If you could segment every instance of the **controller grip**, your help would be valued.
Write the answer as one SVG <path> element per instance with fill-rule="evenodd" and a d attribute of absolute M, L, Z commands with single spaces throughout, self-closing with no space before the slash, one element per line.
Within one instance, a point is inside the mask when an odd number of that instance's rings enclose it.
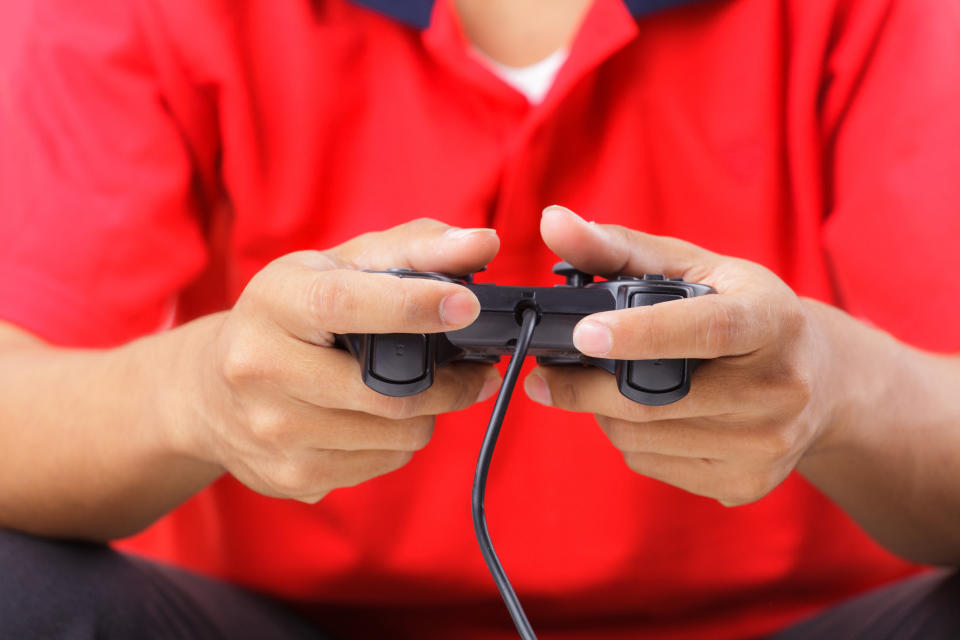
<path fill-rule="evenodd" d="M 425 391 L 433 385 L 436 368 L 453 361 L 495 363 L 499 361 L 499 356 L 468 353 L 452 344 L 444 334 L 415 334 L 393 333 L 389 334 L 344 334 L 335 336 L 335 346 L 348 350 L 357 360 L 361 367 L 361 376 L 365 385 L 381 394 L 393 397 L 405 397 Z"/>
<path fill-rule="evenodd" d="M 621 394 L 630 399 L 646 405 L 657 406 L 672 403 L 684 397 L 690 390 L 690 377 L 700 360 L 690 359 L 657 359 L 655 360 L 617 361 L 614 371 Z"/>
<path fill-rule="evenodd" d="M 676 401 L 688 394 L 690 387 L 690 377 L 700 361 L 696 359 L 666 359 L 629 361 L 598 358 L 581 355 L 579 356 L 537 356 L 537 363 L 545 366 L 556 365 L 583 364 L 600 368 L 616 376 L 619 391 L 624 396 L 638 403 L 653 406 L 665 405 Z"/>
<path fill-rule="evenodd" d="M 363 382 L 370 388 L 384 395 L 395 397 L 409 396 L 426 390 L 433 384 L 436 362 L 437 336 L 433 334 L 345 334 L 336 336 L 337 346 L 348 349 L 361 366 Z"/>
<path fill-rule="evenodd" d="M 688 359 L 655 359 L 651 360 L 616 361 L 614 371 L 621 394 L 639 403 L 656 406 L 668 404 L 682 398 L 689 392 L 691 375 L 699 361 Z M 681 299 L 685 296 L 670 292 L 635 292 L 630 294 L 627 303 L 628 307 L 648 306 Z"/>

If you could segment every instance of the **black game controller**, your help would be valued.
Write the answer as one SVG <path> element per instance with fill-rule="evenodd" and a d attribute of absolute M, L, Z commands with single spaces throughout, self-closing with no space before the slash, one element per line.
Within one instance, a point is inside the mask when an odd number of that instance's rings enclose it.
<path fill-rule="evenodd" d="M 497 362 L 500 356 L 513 353 L 523 312 L 531 308 L 537 312 L 537 325 L 527 354 L 536 356 L 540 365 L 583 364 L 599 367 L 615 375 L 622 395 L 645 405 L 664 405 L 683 398 L 689 391 L 690 376 L 698 361 L 683 359 L 625 361 L 584 356 L 574 347 L 572 337 L 574 326 L 585 316 L 599 312 L 642 306 L 715 293 L 710 286 L 657 275 L 638 277 L 621 276 L 613 280 L 594 282 L 594 276 L 577 270 L 564 261 L 554 265 L 553 272 L 566 277 L 566 284 L 552 287 L 515 287 L 473 282 L 472 276 L 454 277 L 437 273 L 392 269 L 385 272 L 396 276 L 439 280 L 463 285 L 478 297 L 481 307 L 479 317 L 469 326 L 459 330 L 433 334 L 348 334 L 337 337 L 337 343 L 351 352 L 361 364 L 363 381 L 368 387 L 388 396 L 407 396 L 426 390 L 432 385 L 436 367 L 455 361 Z"/>

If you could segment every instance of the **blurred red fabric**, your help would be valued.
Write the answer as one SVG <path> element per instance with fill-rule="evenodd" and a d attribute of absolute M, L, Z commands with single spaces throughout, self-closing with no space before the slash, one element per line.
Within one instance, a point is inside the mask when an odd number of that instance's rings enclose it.
<path fill-rule="evenodd" d="M 18 49 L 24 33 L 32 5 L 32 0 L 19 0 L 15 2 L 0 3 L 0 92 L 3 92 L 9 68 L 15 63 L 16 55 L 15 53 Z"/>

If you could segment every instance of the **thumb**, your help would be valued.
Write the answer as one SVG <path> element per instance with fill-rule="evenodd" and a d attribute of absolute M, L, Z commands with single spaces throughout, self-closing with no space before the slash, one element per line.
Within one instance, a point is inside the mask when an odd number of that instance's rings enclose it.
<path fill-rule="evenodd" d="M 495 230 L 486 228 L 468 229 L 457 228 L 435 220 L 422 218 L 382 231 L 363 234 L 325 252 L 334 259 L 357 269 L 384 270 L 390 268 L 405 268 L 420 271 L 433 271 L 455 275 L 469 274 L 481 269 L 493 259 L 499 249 L 499 240 Z"/>
<path fill-rule="evenodd" d="M 554 205 L 544 209 L 541 221 L 541 234 L 548 247 L 562 259 L 584 272 L 609 277 L 620 275 L 638 276 L 647 273 L 657 273 L 672 277 L 681 277 L 690 282 L 710 283 L 712 271 L 723 257 L 679 239 L 642 233 L 617 225 L 589 223 L 568 209 Z"/>

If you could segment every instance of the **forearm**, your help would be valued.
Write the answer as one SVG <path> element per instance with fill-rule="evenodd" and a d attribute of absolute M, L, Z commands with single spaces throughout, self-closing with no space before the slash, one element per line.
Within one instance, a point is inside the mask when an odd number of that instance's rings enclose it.
<path fill-rule="evenodd" d="M 850 515 L 881 544 L 904 557 L 929 564 L 960 564 L 960 358 L 928 354 L 901 344 L 883 332 L 868 328 L 837 310 L 811 301 L 807 306 L 821 325 L 840 370 L 827 378 L 826 384 L 835 384 L 840 404 L 822 438 L 801 461 L 797 469 Z"/>
<path fill-rule="evenodd" d="M 219 476 L 221 468 L 191 456 L 188 432 L 197 425 L 189 403 L 189 386 L 199 379 L 190 369 L 218 318 L 212 317 L 174 331 L 141 339 L 123 347 L 107 350 L 70 350 L 51 347 L 4 327 L 0 335 L 0 525 L 44 535 L 103 540 L 124 536 L 140 530 Z"/>

